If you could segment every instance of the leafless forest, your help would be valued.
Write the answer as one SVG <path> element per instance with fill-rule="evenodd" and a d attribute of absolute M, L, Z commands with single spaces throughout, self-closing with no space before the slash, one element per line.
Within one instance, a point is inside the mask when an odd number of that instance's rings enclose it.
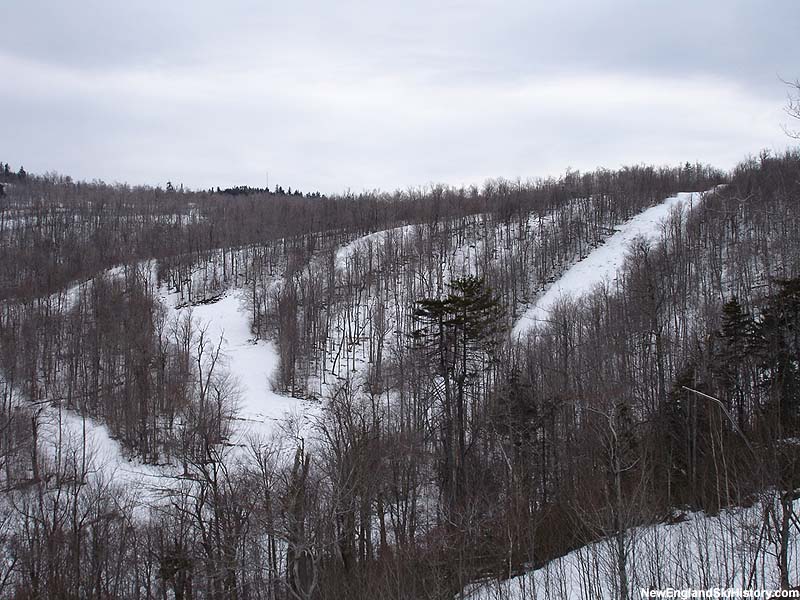
<path fill-rule="evenodd" d="M 618 598 L 638 597 L 633 585 L 660 587 L 682 572 L 667 556 L 649 555 L 647 577 L 634 570 L 633 530 L 660 523 L 681 523 L 697 510 L 715 516 L 732 507 L 764 507 L 755 523 L 725 521 L 731 544 L 753 559 L 742 568 L 756 587 L 800 585 L 793 544 L 800 473 L 800 153 L 763 154 L 726 173 L 704 165 L 569 172 L 557 179 L 488 182 L 481 188 L 430 187 L 330 197 L 278 188 L 195 191 L 77 182 L 56 174 L 35 175 L 0 162 L 0 597 L 18 599 L 451 599 L 479 580 L 506 579 L 595 543 L 609 546 L 608 575 Z M 218 344 L 191 315 L 172 320 L 159 292 L 165 289 L 189 307 L 214 303 L 230 290 L 241 291 L 253 339 L 273 341 L 280 360 L 272 385 L 279 393 L 302 400 L 308 419 L 288 417 L 270 435 L 233 443 L 230 433 L 237 419 L 237 387 Z M 537 328 L 515 336 L 513 326 L 531 303 L 572 264 L 603 245 L 619 224 L 678 192 L 706 192 L 696 208 L 671 212 L 657 241 L 632 244 L 617 278 L 579 298 L 563 300 Z M 129 460 L 161 474 L 142 488 L 97 467 L 105 457 L 79 436 L 61 440 L 62 418 L 103 424 Z M 719 539 L 694 540 L 709 555 Z M 775 569 L 780 581 L 768 582 L 763 569 Z"/>

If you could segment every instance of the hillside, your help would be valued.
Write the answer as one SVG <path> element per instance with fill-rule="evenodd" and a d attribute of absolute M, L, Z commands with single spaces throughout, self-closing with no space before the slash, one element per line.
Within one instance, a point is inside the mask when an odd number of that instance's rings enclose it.
<path fill-rule="evenodd" d="M 780 574 L 775 556 L 780 552 L 778 540 L 768 534 L 770 522 L 781 511 L 774 494 L 766 493 L 763 501 L 750 507 L 726 509 L 716 515 L 700 513 L 676 513 L 668 523 L 633 528 L 629 531 L 630 573 L 631 597 L 640 597 L 641 591 L 674 589 L 673 594 L 693 589 L 714 590 L 780 590 Z M 591 543 L 523 575 L 501 581 L 471 585 L 463 596 L 469 600 L 526 600 L 572 598 L 595 598 L 599 600 L 612 600 L 621 596 L 616 569 L 615 551 L 613 540 Z M 793 530 L 789 543 L 789 565 L 795 573 L 798 567 L 798 532 Z"/>
<path fill-rule="evenodd" d="M 86 184 L 29 174 L 0 200 L 0 349 L 3 401 L 0 413 L 1 549 L 0 595 L 11 597 L 354 598 L 634 597 L 641 585 L 733 584 L 759 587 L 796 585 L 797 438 L 800 426 L 798 338 L 800 323 L 800 156 L 792 153 L 745 162 L 730 174 L 690 163 L 675 169 L 638 167 L 526 182 L 490 181 L 481 189 L 434 186 L 422 190 L 329 197 L 273 194 L 256 188 L 243 195 Z M 686 547 L 686 553 L 652 554 L 652 547 Z"/>

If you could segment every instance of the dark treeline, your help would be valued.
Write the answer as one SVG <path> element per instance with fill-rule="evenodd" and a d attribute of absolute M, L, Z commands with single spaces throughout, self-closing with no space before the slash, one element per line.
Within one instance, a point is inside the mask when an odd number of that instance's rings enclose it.
<path fill-rule="evenodd" d="M 788 549 L 797 472 L 800 294 L 800 155 L 748 160 L 691 212 L 673 212 L 659 244 L 634 244 L 618 280 L 582 298 L 560 304 L 545 323 L 519 340 L 509 330 L 525 306 L 572 262 L 604 242 L 617 224 L 678 191 L 707 191 L 725 179 L 717 171 L 691 164 L 678 169 L 629 168 L 526 183 L 494 181 L 477 190 L 444 188 L 329 198 L 253 194 L 223 195 L 81 184 L 33 176 L 8 188 L 0 221 L 5 257 L 27 273 L 3 266 L 2 365 L 4 391 L 0 444 L 5 499 L 0 527 L 2 593 L 15 598 L 451 598 L 479 576 L 508 577 L 598 539 L 610 540 L 617 597 L 643 583 L 628 542 L 629 528 L 670 518 L 676 510 L 718 510 L 759 501 L 775 507 L 752 546 L 778 563 L 783 586 L 796 584 Z M 279 386 L 320 401 L 312 433 L 255 442 L 234 460 L 225 442 L 236 398 L 216 345 L 189 318 L 169 323 L 155 293 L 161 284 L 179 292 L 188 304 L 212 300 L 229 286 L 247 289 L 254 335 L 275 339 L 281 356 Z M 146 493 L 92 474 L 97 458 L 78 443 L 72 452 L 52 453 L 41 417 L 52 404 L 103 421 L 131 455 L 150 463 L 172 462 L 179 474 Z"/>
<path fill-rule="evenodd" d="M 237 196 L 235 195 L 248 195 L 267 194 L 271 192 L 268 188 L 262 188 L 247 186 L 236 186 L 222 189 L 218 186 L 215 193 Z M 289 187 L 286 189 L 279 185 L 275 185 L 274 195 L 284 195 L 305 197 L 314 198 L 321 198 L 322 194 L 318 191 L 314 192 L 305 193 L 297 189 L 293 190 Z M 214 193 L 213 189 L 208 192 Z"/>
<path fill-rule="evenodd" d="M 490 211 L 528 211 L 534 206 L 541 208 L 584 193 L 588 186 L 608 191 L 620 181 L 618 174 L 604 171 L 583 176 L 574 173 L 561 179 L 514 185 L 503 182 L 487 184 L 483 190 L 441 187 L 388 194 L 378 192 L 331 197 L 306 197 L 268 193 L 235 196 L 96 183 L 74 182 L 69 178 L 55 175 L 23 177 L 0 201 L 0 227 L 2 246 L 0 257 L 0 297 L 32 298 L 59 290 L 70 282 L 88 277 L 113 266 L 146 259 L 203 253 L 213 249 L 233 247 L 308 234 L 327 232 L 363 233 L 410 222 L 427 222 Z M 688 181 L 719 179 L 717 172 L 691 167 L 681 170 L 634 168 L 623 178 L 632 203 L 641 202 L 642 190 L 648 190 L 655 197 L 674 186 L 676 175 Z"/>

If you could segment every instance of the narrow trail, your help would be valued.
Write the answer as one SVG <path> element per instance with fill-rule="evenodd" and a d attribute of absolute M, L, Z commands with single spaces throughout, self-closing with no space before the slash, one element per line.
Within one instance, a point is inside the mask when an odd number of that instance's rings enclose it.
<path fill-rule="evenodd" d="M 563 297 L 577 297 L 590 291 L 599 284 L 615 279 L 624 262 L 631 243 L 637 239 L 644 239 L 651 242 L 657 241 L 661 233 L 663 222 L 677 206 L 683 206 L 685 211 L 691 210 L 702 201 L 703 193 L 695 192 L 682 192 L 665 200 L 660 204 L 643 211 L 616 228 L 617 232 L 583 259 L 573 264 L 531 305 L 519 319 L 512 330 L 512 338 L 518 339 L 540 324 L 548 320 L 551 310 Z"/>

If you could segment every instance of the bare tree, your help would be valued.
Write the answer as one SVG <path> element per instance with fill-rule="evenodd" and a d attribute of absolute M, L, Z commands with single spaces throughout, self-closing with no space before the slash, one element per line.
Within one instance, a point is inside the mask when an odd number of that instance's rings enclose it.
<path fill-rule="evenodd" d="M 786 113 L 793 119 L 800 120 L 800 78 L 793 81 L 784 81 L 788 88 L 788 93 L 787 104 L 785 108 Z M 800 130 L 795 129 L 788 125 L 783 127 L 787 135 L 795 139 L 800 139 Z"/>

